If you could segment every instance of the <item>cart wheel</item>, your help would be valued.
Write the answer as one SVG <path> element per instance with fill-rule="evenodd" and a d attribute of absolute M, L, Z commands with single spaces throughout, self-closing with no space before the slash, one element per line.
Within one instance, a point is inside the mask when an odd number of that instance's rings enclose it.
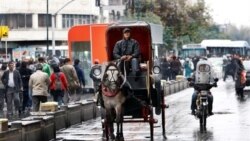
<path fill-rule="evenodd" d="M 166 135 L 165 124 L 166 123 L 165 120 L 165 109 L 169 107 L 165 104 L 164 93 L 162 90 L 161 95 L 161 103 L 162 103 L 161 107 L 162 113 L 161 112 L 162 116 L 161 114 L 162 118 L 162 131 L 163 139 L 166 140 L 167 139 Z"/>
<path fill-rule="evenodd" d="M 150 140 L 153 141 L 154 139 L 154 119 L 152 107 L 150 107 L 150 117 L 149 121 L 150 127 Z"/>

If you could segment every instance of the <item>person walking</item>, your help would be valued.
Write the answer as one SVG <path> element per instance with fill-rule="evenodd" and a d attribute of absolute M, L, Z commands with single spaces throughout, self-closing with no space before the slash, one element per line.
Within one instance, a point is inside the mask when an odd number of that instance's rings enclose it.
<path fill-rule="evenodd" d="M 29 80 L 32 73 L 32 70 L 27 67 L 28 66 L 27 62 L 23 62 L 25 61 L 21 62 L 21 66 L 20 67 L 19 72 L 21 76 L 23 84 L 23 98 L 22 111 L 25 112 L 23 111 L 27 110 L 29 111 L 31 108 L 32 104 L 31 100 L 32 102 L 32 98 L 30 94 L 29 93 Z"/>
<path fill-rule="evenodd" d="M 13 114 L 12 103 L 14 99 L 15 110 L 16 114 L 18 112 L 19 116 L 21 114 L 20 99 L 19 92 L 23 90 L 23 87 L 21 77 L 19 71 L 15 70 L 14 67 L 14 62 L 12 61 L 8 63 L 8 66 L 9 70 L 5 71 L 1 79 L 3 84 L 4 84 L 5 88 L 7 103 L 7 112 L 8 116 L 12 116 Z"/>
<path fill-rule="evenodd" d="M 53 97 L 53 100 L 59 103 L 57 104 L 61 106 L 63 103 L 63 99 L 65 91 L 67 91 L 68 87 L 67 89 L 67 81 L 66 77 L 62 71 L 61 73 L 59 66 L 54 66 L 53 69 L 54 72 L 51 74 L 50 79 L 50 92 Z"/>
<path fill-rule="evenodd" d="M 76 100 L 76 91 L 80 86 L 80 85 L 77 75 L 75 68 L 71 64 L 71 60 L 68 58 L 67 57 L 64 61 L 64 65 L 61 67 L 61 71 L 65 74 L 68 84 L 69 95 L 65 96 L 64 101 L 66 103 L 71 102 L 75 102 Z"/>
<path fill-rule="evenodd" d="M 187 78 L 191 77 L 192 71 L 193 73 L 194 66 L 192 61 L 188 58 L 186 58 L 186 61 L 184 63 L 185 77 Z"/>
<path fill-rule="evenodd" d="M 50 67 L 45 61 L 46 60 L 42 57 L 39 57 L 38 60 L 39 63 L 42 64 L 43 68 L 42 71 L 46 73 L 48 73 L 46 74 L 50 77 L 51 74 Z"/>
<path fill-rule="evenodd" d="M 162 79 L 166 80 L 166 81 L 170 80 L 170 75 L 171 77 L 170 71 L 171 73 L 170 68 L 170 63 L 164 55 L 161 59 L 160 65 L 162 70 Z"/>
<path fill-rule="evenodd" d="M 181 64 L 179 60 L 178 60 L 176 56 L 174 56 L 173 55 L 172 60 L 170 63 L 171 73 L 171 78 L 172 76 L 171 80 L 176 80 L 176 76 L 179 75 L 179 74 L 181 70 L 182 65 Z"/>
<path fill-rule="evenodd" d="M 79 65 L 80 61 L 79 59 L 75 59 L 74 62 L 74 67 L 76 71 L 78 79 L 79 79 L 80 86 L 77 90 L 77 93 L 78 95 L 82 93 L 83 91 L 84 86 L 85 88 L 85 76 L 83 71 L 80 67 Z M 75 99 L 80 100 L 80 96 L 79 96 Z"/>
<path fill-rule="evenodd" d="M 29 84 L 29 88 L 31 89 L 32 95 L 32 99 L 33 111 L 39 111 L 40 103 L 41 102 L 47 102 L 48 91 L 49 83 L 50 85 L 50 80 L 48 74 L 42 71 L 43 69 L 43 65 L 39 63 L 39 64 L 36 65 L 36 72 L 31 75 L 30 77 Z"/>
<path fill-rule="evenodd" d="M 0 82 L 0 117 L 1 119 L 4 115 L 3 111 L 5 99 L 5 87 L 3 83 L 2 82 L 1 80 Z M 0 77 L 1 79 L 3 75 L 7 68 L 7 65 L 6 64 L 2 64 L 0 71 Z"/>

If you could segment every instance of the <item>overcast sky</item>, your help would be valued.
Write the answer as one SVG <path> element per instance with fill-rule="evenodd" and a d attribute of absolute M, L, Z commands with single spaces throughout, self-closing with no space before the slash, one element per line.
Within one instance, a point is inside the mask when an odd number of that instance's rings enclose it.
<path fill-rule="evenodd" d="M 207 4 L 207 5 L 210 9 L 212 15 L 215 22 L 221 24 L 231 23 L 236 25 L 239 27 L 243 25 L 244 26 L 249 26 L 250 28 L 250 0 L 205 0 Z"/>

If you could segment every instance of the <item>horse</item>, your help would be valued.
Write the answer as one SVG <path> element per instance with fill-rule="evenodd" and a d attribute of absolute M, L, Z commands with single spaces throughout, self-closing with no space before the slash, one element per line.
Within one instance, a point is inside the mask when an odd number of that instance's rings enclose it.
<path fill-rule="evenodd" d="M 103 78 L 101 84 L 102 97 L 103 99 L 105 111 L 106 113 L 105 122 L 106 136 L 107 140 L 112 140 L 116 139 L 116 140 L 120 141 L 124 140 L 123 133 L 123 113 L 124 107 L 123 107 L 126 100 L 126 97 L 123 91 L 122 92 L 122 87 L 124 83 L 124 77 L 118 67 L 115 63 L 111 62 L 107 66 L 104 72 Z M 114 121 L 116 122 L 117 126 L 117 133 L 115 138 L 113 125 Z"/>

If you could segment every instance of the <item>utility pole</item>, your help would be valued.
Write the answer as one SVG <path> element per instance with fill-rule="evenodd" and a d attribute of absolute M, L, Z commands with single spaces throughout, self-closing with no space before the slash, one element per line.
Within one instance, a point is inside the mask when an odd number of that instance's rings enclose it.
<path fill-rule="evenodd" d="M 70 1 L 65 4 L 58 10 L 53 14 L 52 15 L 52 55 L 55 55 L 55 25 L 56 15 L 64 8 L 72 2 L 76 0 L 72 0 Z"/>
<path fill-rule="evenodd" d="M 46 2 L 46 38 L 47 36 L 46 43 L 46 54 L 48 54 L 49 50 L 49 26 L 48 28 L 49 24 L 48 26 L 49 18 L 48 12 L 49 6 L 48 0 Z"/>

